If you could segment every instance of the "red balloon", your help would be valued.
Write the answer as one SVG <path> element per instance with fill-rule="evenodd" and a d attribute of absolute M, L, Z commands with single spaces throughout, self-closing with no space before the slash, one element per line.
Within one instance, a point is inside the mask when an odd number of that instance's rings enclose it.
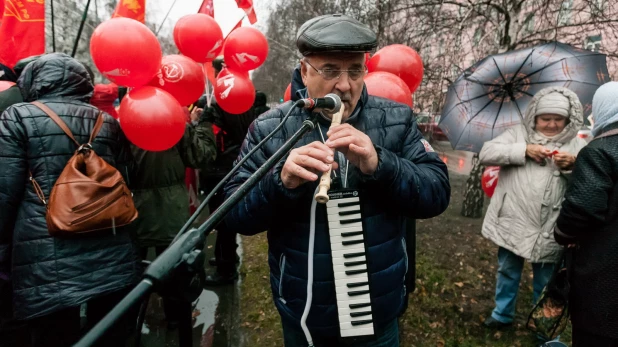
<path fill-rule="evenodd" d="M 217 57 L 223 46 L 223 34 L 220 27 L 213 18 L 205 14 L 198 13 L 184 16 L 178 20 L 175 26 L 173 35 L 176 45 L 181 53 L 200 63 L 209 62 L 213 60 Z"/>
<path fill-rule="evenodd" d="M 147 151 L 162 151 L 173 147 L 182 137 L 185 131 L 186 117 L 181 106 L 175 98 L 167 92 L 152 86 L 144 86 L 130 91 L 123 99 L 120 105 L 119 114 L 121 127 L 128 139 L 137 146 Z"/>
<path fill-rule="evenodd" d="M 250 79 L 237 74 L 233 71 L 222 78 L 218 78 L 214 91 L 216 100 L 219 106 L 224 110 L 232 114 L 240 114 L 249 110 L 253 105 L 255 98 L 255 89 Z"/>
<path fill-rule="evenodd" d="M 382 97 L 413 107 L 412 95 L 407 85 L 402 79 L 391 73 L 378 71 L 367 74 L 364 80 L 369 95 L 372 95 Z"/>
<path fill-rule="evenodd" d="M 160 68 L 162 53 L 160 45 L 155 35 L 143 24 L 135 20 L 121 17 L 117 17 L 103 22 L 95 29 L 90 42 L 90 50 L 93 61 L 101 73 L 107 78 L 118 85 L 133 87 L 141 86 L 149 82 Z"/>
<path fill-rule="evenodd" d="M 249 77 L 249 75 L 248 71 L 246 71 L 232 70 L 227 68 L 223 68 L 219 73 L 217 77 L 218 78 L 222 78 L 228 75 L 233 73 L 234 74 L 242 76 L 248 79 Z"/>
<path fill-rule="evenodd" d="M 148 84 L 154 86 L 166 91 L 176 98 L 182 106 L 189 105 L 198 100 L 203 93 L 205 88 L 205 77 L 201 65 L 186 56 L 178 55 L 163 56 L 160 70 L 155 77 Z"/>
<path fill-rule="evenodd" d="M 15 85 L 15 83 L 14 82 L 6 81 L 0 81 L 0 92 L 4 91 Z"/>
<path fill-rule="evenodd" d="M 500 167 L 496 166 L 490 166 L 485 169 L 482 175 L 481 184 L 482 182 L 482 188 L 486 195 L 491 198 L 493 195 L 497 185 L 499 175 Z"/>
<path fill-rule="evenodd" d="M 291 82 L 287 87 L 284 94 L 284 102 L 290 101 L 291 99 Z"/>
<path fill-rule="evenodd" d="M 224 57 L 224 61 L 229 68 L 236 70 L 247 71 L 255 69 L 264 63 L 268 54 L 268 43 L 266 37 L 257 29 L 250 27 L 241 27 L 231 32 L 225 40 Z"/>
<path fill-rule="evenodd" d="M 413 94 L 422 82 L 424 70 L 422 60 L 416 51 L 407 46 L 399 44 L 393 44 L 385 47 L 381 49 L 371 58 L 367 64 L 369 72 L 379 71 L 390 72 L 401 78 L 408 86 Z"/>

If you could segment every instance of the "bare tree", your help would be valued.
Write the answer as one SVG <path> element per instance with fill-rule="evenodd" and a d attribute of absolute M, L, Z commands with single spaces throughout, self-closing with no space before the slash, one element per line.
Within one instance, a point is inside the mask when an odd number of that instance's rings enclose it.
<path fill-rule="evenodd" d="M 54 34 L 52 37 L 51 2 L 46 1 L 46 52 L 54 52 L 52 42 L 55 38 L 55 51 L 64 53 L 71 54 L 77 37 L 78 30 L 86 4 L 87 0 L 54 0 Z M 116 7 L 117 0 L 103 0 L 101 8 L 97 8 L 97 1 L 92 2 L 88 10 L 82 34 L 81 35 L 75 57 L 79 61 L 89 66 L 93 71 L 97 71 L 90 55 L 90 39 L 97 26 L 102 22 L 110 18 Z M 162 48 L 163 54 L 177 54 L 177 49 L 170 35 L 161 35 L 158 37 Z M 146 24 L 154 33 L 161 23 L 154 23 L 146 18 Z M 95 74 L 95 80 L 97 83 L 108 82 L 104 77 L 99 74 Z"/>

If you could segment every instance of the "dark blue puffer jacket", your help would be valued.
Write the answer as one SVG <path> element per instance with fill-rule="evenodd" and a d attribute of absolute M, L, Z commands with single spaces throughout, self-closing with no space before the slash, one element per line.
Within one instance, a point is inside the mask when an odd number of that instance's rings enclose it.
<path fill-rule="evenodd" d="M 378 167 L 373 176 L 363 175 L 360 170 L 350 165 L 348 175 L 349 186 L 361 189 L 364 195 L 363 226 L 365 233 L 374 326 L 381 327 L 395 319 L 402 308 L 405 291 L 404 279 L 407 268 L 407 258 L 404 237 L 406 217 L 417 218 L 429 218 L 442 213 L 449 204 L 450 192 L 447 169 L 437 154 L 426 150 L 410 109 L 404 105 L 368 95 L 364 90 L 358 109 L 346 122 L 369 135 L 377 150 L 379 159 Z M 299 326 L 306 299 L 307 259 L 311 202 L 317 183 L 306 184 L 292 191 L 284 188 L 279 177 L 285 158 L 270 171 L 226 217 L 227 225 L 239 233 L 249 235 L 268 230 L 270 278 L 272 293 L 281 316 L 292 324 Z M 316 215 L 313 300 L 307 324 L 313 334 L 321 336 L 338 336 L 339 332 L 328 228 L 325 206 L 318 204 Z M 305 110 L 295 109 L 283 128 L 260 150 L 248 161 L 226 186 L 227 197 L 265 162 L 300 126 L 309 115 Z M 241 158 L 278 125 L 291 103 L 289 102 L 260 116 L 251 126 L 240 153 Z M 319 130 L 315 129 L 298 143 L 299 147 L 321 139 Z M 325 135 L 331 122 L 321 118 L 320 127 Z"/>
<path fill-rule="evenodd" d="M 48 198 L 57 179 L 76 150 L 76 146 L 54 121 L 39 108 L 29 103 L 19 103 L 10 107 L 0 115 L 0 315 L 24 320 L 46 315 L 84 303 L 91 299 L 130 287 L 139 280 L 140 268 L 134 242 L 127 228 L 118 228 L 116 233 L 110 230 L 87 234 L 72 238 L 53 237 L 49 235 L 45 217 L 47 212 L 28 178 L 30 171 Z M 56 112 L 69 128 L 79 143 L 86 143 L 100 111 L 88 103 L 92 95 L 93 88 L 86 70 L 80 63 L 65 54 L 54 53 L 45 55 L 28 65 L 21 74 L 18 84 L 26 102 L 38 100 Z M 132 160 L 129 144 L 116 120 L 104 112 L 104 122 L 98 135 L 92 143 L 94 152 L 125 175 Z"/>

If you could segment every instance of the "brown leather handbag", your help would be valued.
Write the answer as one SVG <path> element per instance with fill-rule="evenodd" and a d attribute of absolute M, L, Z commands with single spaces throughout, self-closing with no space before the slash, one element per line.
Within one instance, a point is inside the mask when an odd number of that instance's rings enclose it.
<path fill-rule="evenodd" d="M 100 111 L 88 143 L 79 145 L 68 127 L 53 110 L 39 102 L 32 102 L 46 113 L 73 141 L 78 147 L 53 186 L 48 200 L 46 200 L 42 190 L 30 172 L 30 179 L 38 196 L 47 207 L 46 220 L 49 233 L 53 236 L 66 236 L 106 229 L 112 229 L 115 233 L 115 227 L 127 225 L 137 218 L 138 214 L 133 202 L 132 195 L 123 178 L 116 168 L 110 165 L 96 154 L 91 145 L 102 126 L 104 118 Z"/>

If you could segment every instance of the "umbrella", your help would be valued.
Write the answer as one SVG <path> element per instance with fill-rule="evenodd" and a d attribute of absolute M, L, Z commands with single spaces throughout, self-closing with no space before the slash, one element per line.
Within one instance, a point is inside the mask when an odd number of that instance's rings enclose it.
<path fill-rule="evenodd" d="M 478 153 L 485 142 L 494 138 L 510 127 L 519 124 L 523 119 L 525 110 L 535 94 L 542 89 L 551 86 L 560 86 L 568 88 L 578 95 L 583 106 L 586 118 L 590 113 L 593 95 L 598 87 L 609 80 L 605 55 L 577 48 L 557 41 L 541 45 L 486 57 L 468 69 L 449 87 L 439 126 L 444 132 L 454 148 Z"/>

